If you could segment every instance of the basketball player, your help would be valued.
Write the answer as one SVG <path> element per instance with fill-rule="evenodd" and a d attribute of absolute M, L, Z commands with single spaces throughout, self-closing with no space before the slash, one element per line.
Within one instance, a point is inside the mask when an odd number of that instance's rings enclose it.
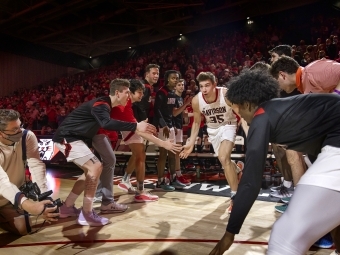
<path fill-rule="evenodd" d="M 167 70 L 164 76 L 165 78 L 165 85 L 158 90 L 156 94 L 154 109 L 155 117 L 155 125 L 159 127 L 158 138 L 164 140 L 168 139 L 176 141 L 174 126 L 173 123 L 173 109 L 176 101 L 176 97 L 173 91 L 179 80 L 180 74 L 175 70 Z M 157 163 L 158 178 L 158 182 L 156 184 L 156 189 L 166 191 L 174 191 L 175 188 L 182 189 L 187 185 L 177 182 L 176 180 L 172 180 L 172 178 L 175 174 L 175 154 L 169 151 L 164 148 L 159 148 L 159 155 Z M 170 172 L 164 175 L 166 162 L 168 158 L 168 165 Z"/>
<path fill-rule="evenodd" d="M 269 195 L 280 198 L 289 197 L 293 194 L 288 189 L 292 186 L 292 182 L 294 179 L 295 185 L 304 173 L 306 169 L 302 154 L 292 150 L 286 150 L 280 146 L 272 143 L 273 152 L 279 169 L 284 179 L 283 183 L 279 186 L 273 187 L 271 188 L 272 192 Z M 291 58 L 292 52 L 292 47 L 288 45 L 279 45 L 269 51 L 271 58 L 270 60 L 272 64 L 282 57 L 286 56 Z M 281 89 L 280 96 L 282 98 L 302 94 L 296 89 L 289 93 L 288 93 Z M 275 206 L 275 210 L 282 213 L 285 207 L 279 206 Z M 269 71 L 269 67 L 267 71 Z"/>
<path fill-rule="evenodd" d="M 191 134 L 186 145 L 183 146 L 183 150 L 180 154 L 180 158 L 187 158 L 194 148 L 195 140 L 198 134 L 201 121 L 201 112 L 205 117 L 209 141 L 212 145 L 224 170 L 227 181 L 231 189 L 231 200 L 236 194 L 238 183 L 237 173 L 242 170 L 232 162 L 230 158 L 236 136 L 236 132 L 238 123 L 238 119 L 226 102 L 225 97 L 227 90 L 226 88 L 218 87 L 216 85 L 216 78 L 211 72 L 201 72 L 197 77 L 200 87 L 200 91 L 192 100 L 192 106 L 194 113 L 194 122 L 192 126 Z M 232 201 L 228 210 L 230 213 L 232 209 Z"/>
<path fill-rule="evenodd" d="M 118 187 L 127 192 L 135 192 L 134 201 L 137 202 L 150 202 L 158 200 L 158 196 L 144 190 L 145 168 L 145 153 L 144 138 L 152 142 L 158 146 L 164 148 L 172 153 L 175 153 L 180 150 L 182 146 L 174 144 L 168 140 L 163 141 L 150 134 L 144 133 L 137 134 L 129 131 L 121 131 L 125 145 L 128 145 L 132 153 L 127 165 L 126 171 L 122 180 L 118 185 Z M 116 118 L 118 120 L 133 122 L 137 122 L 134 116 L 134 113 L 132 109 L 132 104 L 141 100 L 143 96 L 144 88 L 145 88 L 141 81 L 133 79 L 135 80 L 130 80 L 130 98 L 125 107 L 119 106 L 112 108 L 111 116 Z M 137 191 L 135 191 L 130 182 L 130 176 L 134 170 L 136 170 L 137 186 Z"/>
<path fill-rule="evenodd" d="M 281 89 L 282 89 L 288 93 L 297 89 L 301 93 L 307 94 L 308 93 L 331 93 L 340 94 L 340 64 L 334 61 L 323 59 L 315 61 L 305 67 L 301 67 L 295 60 L 289 57 L 280 57 L 271 67 L 270 71 L 274 78 L 278 80 Z M 292 168 L 292 173 L 294 182 L 297 183 L 305 171 L 299 171 L 299 167 L 296 168 L 298 161 L 295 164 L 290 162 L 294 159 L 294 154 L 288 152 L 295 152 L 290 150 L 287 150 L 287 158 Z M 333 245 L 329 235 L 317 241 L 314 246 L 325 248 L 329 248 Z M 279 211 L 283 212 L 287 209 L 287 205 L 282 206 L 276 206 L 275 209 Z"/>
<path fill-rule="evenodd" d="M 340 63 L 327 59 L 323 59 L 315 61 L 303 68 L 293 59 L 289 57 L 282 57 L 274 63 L 271 67 L 270 71 L 274 78 L 278 80 L 281 89 L 289 93 L 297 88 L 300 92 L 305 94 L 310 93 L 332 93 L 340 94 Z"/>
<path fill-rule="evenodd" d="M 83 104 L 70 113 L 58 128 L 53 138 L 53 141 L 69 162 L 73 162 L 85 172 L 75 183 L 70 193 L 65 201 L 64 208 L 61 208 L 61 214 L 65 216 L 78 216 L 78 225 L 102 226 L 108 224 L 109 220 L 96 214 L 93 209 L 93 202 L 98 182 L 102 169 L 102 164 L 89 148 L 87 144 L 91 144 L 93 138 L 97 133 L 100 127 L 109 130 L 145 132 L 156 133 L 155 127 L 145 122 L 134 123 L 118 121 L 110 118 L 110 114 L 112 107 L 119 105 L 126 105 L 129 95 L 129 81 L 122 79 L 115 79 L 110 84 L 110 94 L 107 96 L 96 98 Z M 74 206 L 75 201 L 84 190 L 84 195 L 83 206 L 80 212 Z"/>
<path fill-rule="evenodd" d="M 145 87 L 143 96 L 141 101 L 133 103 L 132 108 L 133 106 L 134 116 L 138 122 L 143 121 L 148 118 L 149 123 L 153 123 L 153 121 L 150 117 L 149 115 L 151 99 L 151 87 L 155 85 L 158 81 L 159 77 L 159 70 L 160 66 L 155 64 L 148 64 L 145 68 L 145 79 L 141 81 L 143 83 Z"/>
<path fill-rule="evenodd" d="M 285 91 L 289 95 L 297 90 L 301 93 L 305 94 L 310 93 L 332 93 L 340 94 L 340 64 L 334 61 L 323 59 L 315 61 L 303 68 L 291 57 L 283 56 L 275 61 L 270 68 L 270 72 L 274 78 L 278 80 L 281 89 Z M 287 149 L 287 159 L 292 169 L 291 171 L 294 182 L 297 183 L 305 171 L 305 168 L 301 168 L 301 162 L 296 155 L 296 152 Z"/>
<path fill-rule="evenodd" d="M 260 191 L 263 173 L 269 142 L 285 145 L 290 149 L 313 155 L 318 155 L 317 159 L 301 178 L 295 190 L 287 210 L 274 225 L 269 242 L 267 255 L 287 254 L 292 255 L 304 255 L 316 240 L 332 230 L 333 238 L 339 239 L 339 235 L 333 234 L 338 232 L 340 221 L 339 215 L 340 207 L 340 172 L 339 168 L 340 156 L 340 99 L 339 95 L 323 94 L 310 94 L 284 98 L 277 98 L 279 90 L 277 81 L 266 73 L 257 71 L 246 71 L 231 81 L 227 97 L 233 110 L 246 120 L 250 127 L 247 142 L 247 153 L 244 173 L 234 200 L 234 207 L 231 213 L 225 234 L 209 255 L 222 255 L 233 243 L 235 234 L 238 234 L 245 219 Z"/>
<path fill-rule="evenodd" d="M 289 45 L 278 45 L 268 52 L 271 56 L 270 62 L 273 63 L 279 59 L 280 57 L 285 56 L 291 57 L 292 53 L 292 47 Z"/>

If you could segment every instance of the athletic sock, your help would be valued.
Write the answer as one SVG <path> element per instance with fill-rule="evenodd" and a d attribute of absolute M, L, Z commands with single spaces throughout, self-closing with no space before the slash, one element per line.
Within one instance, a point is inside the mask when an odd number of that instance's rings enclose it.
<path fill-rule="evenodd" d="M 76 200 L 76 199 L 80 196 L 72 192 L 70 192 L 70 193 L 66 199 L 65 201 L 65 205 L 68 207 L 70 207 L 74 205 Z"/>
<path fill-rule="evenodd" d="M 83 206 L 83 211 L 86 213 L 88 213 L 92 211 L 93 206 L 93 202 L 94 198 L 86 197 L 84 197 Z"/>
<path fill-rule="evenodd" d="M 292 181 L 288 181 L 284 180 L 283 182 L 283 186 L 287 188 L 290 188 L 292 184 Z"/>
<path fill-rule="evenodd" d="M 177 175 L 177 173 L 176 173 L 172 175 L 172 181 L 174 181 L 176 179 Z"/>
<path fill-rule="evenodd" d="M 123 177 L 123 181 L 126 182 L 130 182 L 130 180 L 131 174 L 128 174 L 126 171 Z"/>
<path fill-rule="evenodd" d="M 178 177 L 182 176 L 181 170 L 180 169 L 175 171 L 176 173 L 177 178 Z"/>

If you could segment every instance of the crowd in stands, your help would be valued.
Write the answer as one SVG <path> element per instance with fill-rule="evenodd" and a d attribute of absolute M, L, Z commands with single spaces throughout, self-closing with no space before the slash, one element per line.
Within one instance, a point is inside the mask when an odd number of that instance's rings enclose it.
<path fill-rule="evenodd" d="M 288 32 L 270 25 L 259 33 L 252 33 L 248 31 L 221 32 L 217 35 L 204 37 L 202 32 L 202 42 L 189 42 L 177 47 L 156 51 L 151 49 L 141 53 L 138 57 L 127 60 L 123 63 L 117 62 L 110 66 L 96 70 L 76 74 L 72 76 L 60 78 L 58 83 L 37 89 L 20 89 L 11 95 L 0 98 L 0 107 L 19 111 L 25 128 L 37 131 L 38 134 L 51 134 L 72 110 L 82 103 L 97 97 L 108 95 L 110 81 L 116 78 L 132 78 L 143 79 L 145 66 L 151 62 L 160 65 L 160 77 L 164 76 L 164 72 L 170 69 L 179 71 L 182 75 L 186 82 L 186 89 L 188 93 L 196 94 L 199 90 L 195 78 L 202 70 L 212 72 L 218 79 L 218 86 L 225 86 L 232 76 L 236 76 L 245 68 L 249 68 L 255 63 L 260 61 L 268 63 L 270 58 L 268 51 L 280 44 L 284 44 L 283 35 Z M 292 45 L 292 55 L 302 67 L 317 59 L 326 58 L 340 62 L 340 43 L 338 39 L 340 32 L 340 18 L 326 18 L 320 15 L 312 19 L 310 38 L 300 40 L 296 45 Z M 163 85 L 165 81 L 161 78 L 155 90 Z M 306 41 L 313 39 L 312 43 L 307 44 Z"/>

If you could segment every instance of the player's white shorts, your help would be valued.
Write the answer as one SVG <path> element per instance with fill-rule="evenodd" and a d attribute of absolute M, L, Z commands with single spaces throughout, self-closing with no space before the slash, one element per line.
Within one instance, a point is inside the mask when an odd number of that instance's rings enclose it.
<path fill-rule="evenodd" d="M 176 142 L 176 138 L 174 128 L 172 128 L 174 127 L 170 128 L 169 137 L 169 139 L 173 141 L 174 142 Z M 164 141 L 167 139 L 163 136 L 163 128 L 159 128 L 158 137 L 160 139 Z"/>
<path fill-rule="evenodd" d="M 181 129 L 177 129 L 176 140 L 175 142 L 178 143 L 183 143 L 183 130 Z"/>
<path fill-rule="evenodd" d="M 55 143 L 56 147 L 65 155 L 67 162 L 73 162 L 78 165 L 82 166 L 89 160 L 95 156 L 91 150 L 89 148 L 82 140 L 79 140 L 74 142 L 61 144 L 59 143 Z"/>
<path fill-rule="evenodd" d="M 124 143 L 127 145 L 137 143 L 143 143 L 144 141 L 144 139 L 140 136 L 132 131 L 121 131 L 121 132 L 123 139 Z"/>
<path fill-rule="evenodd" d="M 215 154 L 218 156 L 220 146 L 223 141 L 226 140 L 230 141 L 234 143 L 235 141 L 236 135 L 237 125 L 224 125 L 226 126 L 222 126 L 216 129 L 207 128 L 208 136 L 208 141 L 212 144 Z"/>

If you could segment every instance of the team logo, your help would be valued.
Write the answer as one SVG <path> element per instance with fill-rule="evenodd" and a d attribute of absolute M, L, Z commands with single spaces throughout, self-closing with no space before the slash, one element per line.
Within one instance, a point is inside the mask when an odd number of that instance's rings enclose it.
<path fill-rule="evenodd" d="M 53 139 L 38 139 L 38 148 L 41 160 L 51 160 L 54 154 L 54 144 L 52 140 Z"/>

